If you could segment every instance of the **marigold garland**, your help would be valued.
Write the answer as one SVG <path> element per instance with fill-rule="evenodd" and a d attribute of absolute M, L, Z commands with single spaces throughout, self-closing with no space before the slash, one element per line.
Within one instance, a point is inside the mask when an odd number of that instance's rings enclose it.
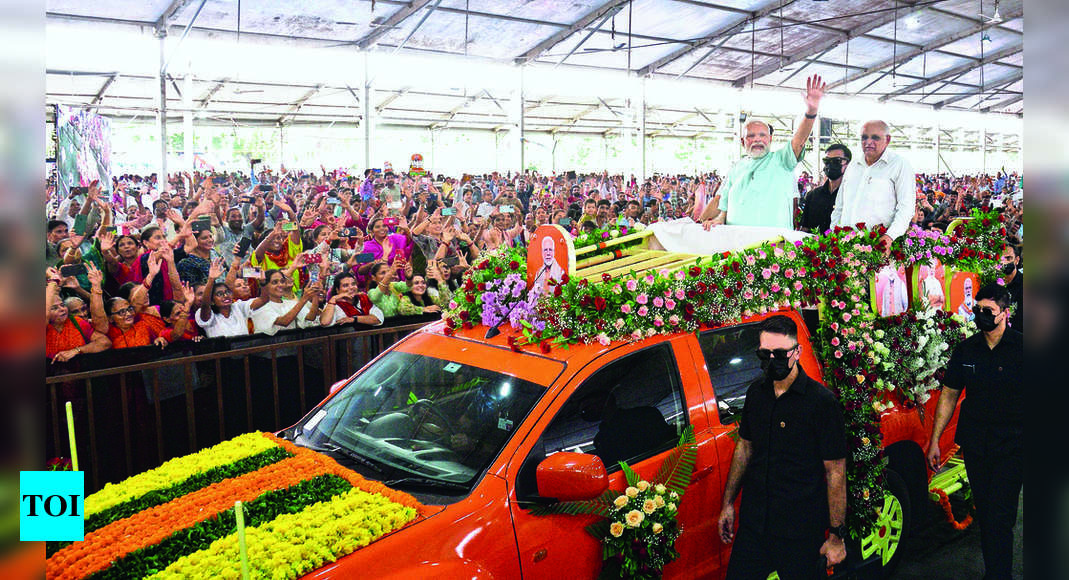
<path fill-rule="evenodd" d="M 969 527 L 973 521 L 973 517 L 971 512 L 959 523 L 953 514 L 949 498 L 947 493 L 941 489 L 935 489 L 934 492 L 939 498 L 939 502 L 943 510 L 946 521 L 952 525 L 954 529 L 961 531 Z"/>

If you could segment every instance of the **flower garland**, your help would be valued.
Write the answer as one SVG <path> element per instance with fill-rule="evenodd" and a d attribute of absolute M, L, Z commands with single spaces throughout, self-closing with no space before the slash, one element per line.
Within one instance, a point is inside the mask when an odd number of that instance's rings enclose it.
<path fill-rule="evenodd" d="M 109 489 L 106 498 L 135 498 L 112 504 L 94 516 L 107 518 L 86 533 L 84 540 L 66 545 L 46 560 L 46 577 L 59 579 L 144 577 L 195 552 L 209 548 L 210 543 L 233 533 L 233 502 L 245 501 L 251 526 L 270 523 L 284 514 L 297 514 L 315 505 L 340 503 L 342 512 L 370 502 L 381 505 L 377 516 L 369 519 L 349 518 L 349 526 L 324 529 L 314 517 L 307 524 L 320 530 L 318 540 L 330 547 L 321 562 L 329 562 L 411 521 L 427 509 L 411 497 L 345 469 L 328 457 L 265 433 L 244 435 L 201 452 L 169 462 L 149 475 L 137 475 Z M 162 472 L 195 474 L 174 485 L 142 493 Z M 266 450 L 227 464 L 222 461 L 236 457 L 235 445 Z M 276 569 L 280 556 L 272 554 L 270 561 L 261 565 Z M 303 569 L 304 563 L 288 562 L 289 570 Z M 295 577 L 305 572 L 297 571 L 284 577 Z M 353 529 L 363 523 L 363 531 Z M 305 533 L 301 527 L 292 533 Z"/>
<path fill-rule="evenodd" d="M 959 523 L 953 514 L 951 505 L 947 493 L 941 489 L 937 489 L 932 490 L 938 495 L 940 505 L 942 508 L 947 522 L 951 524 L 954 529 L 961 531 L 966 529 L 973 523 L 973 516 L 971 512 Z"/>
<path fill-rule="evenodd" d="M 847 469 L 849 486 L 847 526 L 855 539 L 871 534 L 884 493 L 884 461 L 878 414 L 895 404 L 885 398 L 893 390 L 907 408 L 928 397 L 939 360 L 973 328 L 945 314 L 920 314 L 889 321 L 880 321 L 869 306 L 869 277 L 892 262 L 873 246 L 886 228 L 865 229 L 860 223 L 857 228 L 837 228 L 793 243 L 764 243 L 757 247 L 694 260 L 694 264 L 672 271 L 627 274 L 616 278 L 604 275 L 600 284 L 563 276 L 535 305 L 535 321 L 523 321 L 521 337 L 509 336 L 509 344 L 515 351 L 534 344 L 543 352 L 581 342 L 638 341 L 659 334 L 694 332 L 735 322 L 758 313 L 820 304 L 823 314 L 814 345 L 821 351 L 827 385 L 841 400 L 852 454 Z M 980 272 L 983 280 L 993 279 L 1002 242 L 1000 216 L 989 209 L 973 211 L 973 219 L 957 228 L 952 236 L 927 233 L 916 227 L 893 244 L 890 253 L 900 262 L 911 264 L 937 257 L 948 267 Z M 459 328 L 471 329 L 481 316 L 477 285 L 502 275 L 501 258 L 492 257 L 473 268 L 465 285 L 470 297 L 444 313 L 447 335 Z M 897 367 L 897 354 L 888 369 L 890 350 L 883 342 L 889 333 L 910 333 L 908 343 L 899 337 L 899 348 L 923 348 L 906 369 Z M 521 255 L 513 271 L 524 270 Z"/>
<path fill-rule="evenodd" d="M 681 435 L 678 446 L 668 455 L 652 481 L 643 480 L 626 462 L 619 462 L 627 483 L 626 489 L 619 493 L 608 490 L 595 500 L 564 502 L 532 508 L 533 515 L 568 514 L 593 514 L 606 518 L 586 527 L 587 532 L 603 543 L 604 566 L 614 572 L 608 575 L 604 569 L 601 576 L 634 579 L 660 578 L 663 567 L 680 556 L 673 546 L 683 531 L 678 523 L 678 507 L 682 495 L 689 484 L 697 456 L 697 450 L 692 427 L 688 426 Z"/>

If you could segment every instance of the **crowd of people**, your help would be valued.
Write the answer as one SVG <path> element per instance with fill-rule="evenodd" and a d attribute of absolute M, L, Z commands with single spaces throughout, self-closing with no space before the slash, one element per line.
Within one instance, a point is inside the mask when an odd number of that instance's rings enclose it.
<path fill-rule="evenodd" d="M 504 246 L 525 246 L 539 225 L 558 223 L 574 235 L 620 225 L 638 229 L 655 222 L 689 218 L 710 228 L 719 224 L 764 225 L 820 232 L 837 225 L 882 224 L 888 228 L 885 242 L 903 234 L 909 223 L 940 229 L 979 204 L 996 204 L 1008 215 L 1016 265 L 1020 263 L 1022 180 L 1017 174 L 963 176 L 914 174 L 904 159 L 889 150 L 887 125 L 877 120 L 863 126 L 862 158 L 854 159 L 847 143 L 828 146 L 820 178 L 795 177 L 824 87 L 812 78 L 806 92 L 806 115 L 787 146 L 771 152 L 771 126 L 756 119 L 745 124 L 741 141 L 747 155 L 726 174 L 657 175 L 641 181 L 633 175 L 516 173 L 451 176 L 373 169 L 354 174 L 344 170 L 292 171 L 282 167 L 243 173 L 200 172 L 171 174 L 161 184 L 156 176 L 122 175 L 103 188 L 98 182 L 62 193 L 52 185 L 47 188 L 46 356 L 59 363 L 84 353 L 222 336 L 271 335 L 286 329 L 350 325 L 373 328 L 397 316 L 437 313 L 446 308 L 465 270 L 485 252 Z"/>

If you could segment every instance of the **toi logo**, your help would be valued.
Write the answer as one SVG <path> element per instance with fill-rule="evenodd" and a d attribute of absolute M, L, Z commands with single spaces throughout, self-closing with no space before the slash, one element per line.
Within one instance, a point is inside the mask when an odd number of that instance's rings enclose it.
<path fill-rule="evenodd" d="M 48 540 L 71 541 L 80 541 L 84 539 L 84 471 L 25 471 L 20 473 L 20 541 L 43 541 Z"/>

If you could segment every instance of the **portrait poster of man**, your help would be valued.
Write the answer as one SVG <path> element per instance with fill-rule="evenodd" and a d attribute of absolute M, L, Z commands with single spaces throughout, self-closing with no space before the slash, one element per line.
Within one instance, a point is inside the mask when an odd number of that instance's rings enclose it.
<path fill-rule="evenodd" d="M 568 233 L 559 225 L 543 225 L 538 227 L 528 249 L 527 263 L 528 271 L 527 277 L 529 290 L 539 295 L 552 289 L 548 284 L 551 279 L 560 281 L 565 273 L 573 275 L 575 271 L 575 252 Z"/>
<path fill-rule="evenodd" d="M 972 309 L 975 303 L 975 294 L 980 286 L 977 274 L 972 272 L 958 272 L 948 268 L 947 273 L 950 277 L 947 291 L 948 301 L 946 310 L 951 313 L 957 313 L 961 315 L 967 320 L 972 320 L 974 316 Z"/>
<path fill-rule="evenodd" d="M 929 305 L 939 310 L 946 310 L 946 289 L 944 268 L 937 258 L 933 258 L 926 263 L 919 263 L 912 268 L 912 275 L 911 284 L 913 288 L 913 295 L 915 303 L 919 306 L 922 302 L 922 298 L 926 299 Z"/>
<path fill-rule="evenodd" d="M 877 272 L 876 277 L 874 299 L 875 310 L 880 317 L 893 316 L 901 313 L 908 309 L 909 303 L 905 269 L 901 266 L 896 269 L 892 266 L 888 266 Z"/>

